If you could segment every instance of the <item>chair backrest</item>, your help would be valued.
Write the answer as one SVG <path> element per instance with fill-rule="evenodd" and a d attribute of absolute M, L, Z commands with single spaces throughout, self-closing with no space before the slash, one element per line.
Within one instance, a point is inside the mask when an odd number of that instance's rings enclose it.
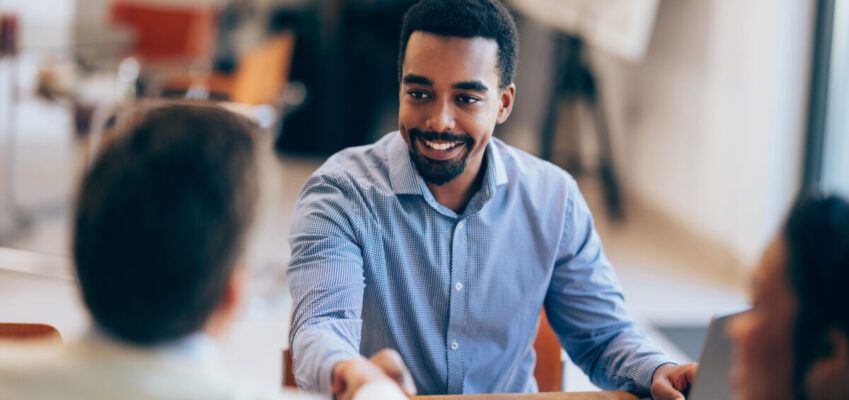
<path fill-rule="evenodd" d="M 127 26 L 135 33 L 135 42 L 132 53 L 146 61 L 167 61 L 175 59 L 190 60 L 209 57 L 213 47 L 215 31 L 215 12 L 211 7 L 205 6 L 175 6 L 163 4 L 147 4 L 143 2 L 126 0 L 112 0 L 109 12 L 110 22 Z"/>
<path fill-rule="evenodd" d="M 280 96 L 283 92 L 288 78 L 294 49 L 295 39 L 294 33 L 290 31 L 284 31 L 269 39 L 260 46 L 249 51 L 240 58 L 237 70 L 234 77 L 233 88 L 230 98 L 234 102 L 253 105 L 266 104 L 277 104 Z"/>
<path fill-rule="evenodd" d="M 540 316 L 539 328 L 537 334 L 534 345 L 537 359 L 534 373 L 538 386 L 540 392 L 558 392 L 563 390 L 563 362 L 561 356 L 561 349 L 559 341 L 555 333 L 548 322 L 544 310 Z"/>
<path fill-rule="evenodd" d="M 293 360 L 290 348 L 283 351 L 283 386 L 290 388 L 297 388 L 297 384 L 295 380 L 293 368 Z"/>
<path fill-rule="evenodd" d="M 62 338 L 58 330 L 52 326 L 46 324 L 28 323 L 0 323 L 0 340 L 17 341 L 44 340 L 61 342 Z"/>
<path fill-rule="evenodd" d="M 558 338 L 549 324 L 544 311 L 540 315 L 539 327 L 534 345 L 537 358 L 534 374 L 540 392 L 558 392 L 563 390 L 563 364 L 561 356 L 561 349 Z M 290 350 L 287 349 L 283 351 L 283 386 L 293 388 L 297 387 L 293 372 L 293 361 Z"/>

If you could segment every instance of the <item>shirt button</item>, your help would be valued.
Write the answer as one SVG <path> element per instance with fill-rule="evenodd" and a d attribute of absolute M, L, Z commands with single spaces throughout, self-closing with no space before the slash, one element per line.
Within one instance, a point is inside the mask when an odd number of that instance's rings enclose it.
<path fill-rule="evenodd" d="M 457 229 L 463 229 L 464 225 L 464 221 L 460 221 L 457 225 Z"/>
<path fill-rule="evenodd" d="M 459 349 L 460 345 L 455 341 L 451 343 L 450 347 L 452 350 L 456 350 Z"/>
<path fill-rule="evenodd" d="M 461 282 L 457 282 L 455 285 L 455 289 L 458 291 L 460 291 L 462 290 L 464 286 Z"/>

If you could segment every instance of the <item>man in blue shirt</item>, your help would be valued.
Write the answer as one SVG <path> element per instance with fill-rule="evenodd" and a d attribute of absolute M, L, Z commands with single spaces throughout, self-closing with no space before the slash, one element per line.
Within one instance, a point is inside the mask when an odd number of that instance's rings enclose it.
<path fill-rule="evenodd" d="M 409 10 L 403 22 L 399 65 L 400 85 L 399 132 L 390 133 L 373 145 L 347 149 L 331 157 L 307 182 L 297 202 L 290 239 L 293 252 L 289 272 L 294 308 L 291 338 L 296 377 L 301 387 L 333 393 L 343 399 L 369 378 L 360 372 L 377 365 L 409 391 L 427 394 L 517 392 L 535 391 L 533 343 L 541 309 L 545 310 L 553 328 L 574 361 L 601 387 L 652 395 L 657 399 L 680 399 L 695 375 L 696 365 L 675 365 L 633 325 L 626 312 L 615 275 L 604 253 L 588 208 L 574 180 L 561 169 L 492 138 L 494 128 L 508 119 L 515 99 L 516 29 L 507 9 L 496 0 L 423 0 Z"/>

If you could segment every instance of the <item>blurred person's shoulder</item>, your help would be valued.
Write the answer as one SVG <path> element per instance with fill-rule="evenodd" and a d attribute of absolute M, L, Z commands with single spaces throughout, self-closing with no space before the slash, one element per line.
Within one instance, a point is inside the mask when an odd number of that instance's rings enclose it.
<path fill-rule="evenodd" d="M 157 354 L 123 346 L 105 346 L 77 342 L 68 344 L 0 344 L 0 392 L 12 398 L 41 399 L 176 399 L 314 400 L 323 398 L 311 394 L 261 386 L 254 383 L 232 379 L 230 375 L 214 366 L 180 362 Z"/>
<path fill-rule="evenodd" d="M 73 381 L 72 366 L 67 363 L 67 350 L 65 344 L 54 342 L 29 341 L 25 342 L 0 342 L 0 392 L 13 398 L 43 399 L 50 398 L 74 398 L 75 386 L 79 384 Z M 85 375 L 85 370 L 79 372 Z"/>
<path fill-rule="evenodd" d="M 3 373 L 5 372 L 11 373 L 16 370 L 25 370 L 29 368 L 33 368 L 52 363 L 60 356 L 63 350 L 63 346 L 61 342 L 36 340 L 30 341 L 12 341 L 2 340 L 0 343 L 0 379 L 9 375 Z"/>

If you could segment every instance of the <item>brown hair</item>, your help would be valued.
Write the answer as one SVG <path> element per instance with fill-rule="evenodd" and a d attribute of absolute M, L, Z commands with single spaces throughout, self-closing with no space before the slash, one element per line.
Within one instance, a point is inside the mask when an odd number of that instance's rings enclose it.
<path fill-rule="evenodd" d="M 175 103 L 154 107 L 144 112 L 109 141 L 82 182 L 76 208 L 73 237 L 73 254 L 83 299 L 98 326 L 115 337 L 133 343 L 147 345 L 178 338 L 202 329 L 220 300 L 253 219 L 258 187 L 254 157 L 255 145 L 251 126 L 245 119 L 217 106 Z"/>

